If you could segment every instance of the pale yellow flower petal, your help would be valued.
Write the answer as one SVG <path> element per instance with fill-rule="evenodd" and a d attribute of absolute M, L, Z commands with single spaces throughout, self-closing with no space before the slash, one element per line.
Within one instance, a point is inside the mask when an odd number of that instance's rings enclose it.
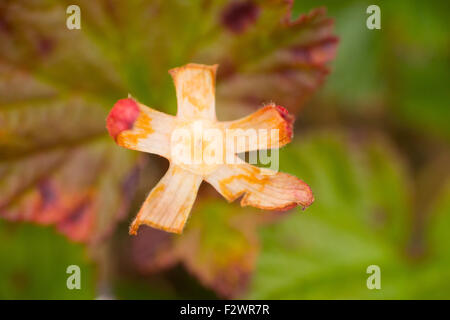
<path fill-rule="evenodd" d="M 210 184 L 229 201 L 233 201 L 242 195 L 241 205 L 244 206 L 248 205 L 263 209 L 274 210 L 285 210 L 299 205 L 303 207 L 307 207 L 313 203 L 314 199 L 311 189 L 305 182 L 289 174 L 273 171 L 256 167 L 241 161 L 239 164 L 219 166 L 216 171 L 204 179 Z"/>
<path fill-rule="evenodd" d="M 181 233 L 188 217 L 194 202 L 196 198 L 198 189 L 202 181 L 202 177 L 189 172 L 175 165 L 171 164 L 168 170 L 164 176 L 152 190 L 145 201 L 130 228 L 130 234 L 136 234 L 138 229 L 141 224 L 145 224 L 160 229 L 170 232 Z"/>
<path fill-rule="evenodd" d="M 246 143 L 244 144 L 236 145 L 236 153 L 242 152 L 278 148 L 283 146 L 290 142 L 293 136 L 293 125 L 294 119 L 285 108 L 272 104 L 264 107 L 246 117 L 237 120 L 224 122 L 219 122 L 218 125 L 222 130 L 234 130 L 236 134 L 241 131 L 240 135 L 246 135 Z M 259 138 L 257 139 L 251 139 L 249 135 L 254 134 Z M 272 134 L 274 130 L 278 131 L 276 135 Z M 266 135 L 262 134 L 266 131 Z"/>
<path fill-rule="evenodd" d="M 177 102 L 178 106 L 177 117 L 184 119 L 208 119 L 212 121 L 216 120 L 215 107 L 215 78 L 217 65 L 209 66 L 191 63 L 181 67 L 172 69 L 169 72 L 173 79 L 176 88 Z"/>

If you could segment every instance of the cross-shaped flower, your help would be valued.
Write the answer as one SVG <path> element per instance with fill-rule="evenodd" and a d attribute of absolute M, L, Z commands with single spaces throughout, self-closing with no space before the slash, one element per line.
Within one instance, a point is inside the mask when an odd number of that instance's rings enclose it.
<path fill-rule="evenodd" d="M 313 195 L 308 185 L 296 177 L 265 168 L 256 167 L 240 159 L 236 154 L 249 151 L 278 148 L 290 142 L 293 134 L 293 119 L 285 108 L 271 104 L 246 117 L 235 121 L 221 122 L 217 121 L 215 111 L 215 77 L 217 65 L 211 66 L 195 64 L 189 64 L 169 71 L 175 84 L 178 108 L 176 117 L 152 109 L 130 98 L 119 100 L 114 106 L 107 118 L 107 129 L 118 145 L 131 149 L 160 155 L 171 161 L 167 173 L 151 191 L 130 228 L 130 234 L 136 234 L 140 225 L 144 224 L 170 232 L 181 233 L 193 205 L 201 182 L 205 180 L 228 200 L 233 201 L 242 195 L 241 206 L 249 205 L 263 209 L 274 210 L 285 210 L 300 205 L 307 208 L 314 200 Z M 257 132 L 256 138 L 251 134 Z M 234 146 L 236 140 L 241 142 Z"/>

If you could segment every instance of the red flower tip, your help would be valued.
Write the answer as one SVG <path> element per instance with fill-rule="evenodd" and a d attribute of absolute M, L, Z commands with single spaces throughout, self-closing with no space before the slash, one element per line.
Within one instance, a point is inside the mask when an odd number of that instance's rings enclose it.
<path fill-rule="evenodd" d="M 120 132 L 131 129 L 134 123 L 138 117 L 140 112 L 139 108 L 136 102 L 130 98 L 122 99 L 117 101 L 112 109 L 109 114 L 106 121 L 107 125 L 106 126 L 110 135 L 115 139 Z"/>
<path fill-rule="evenodd" d="M 288 133 L 288 135 L 291 139 L 293 136 L 293 125 L 295 118 L 290 114 L 289 113 L 287 109 L 281 106 L 277 105 L 275 107 L 278 112 L 283 119 L 285 120 L 286 124 L 286 129 Z"/>

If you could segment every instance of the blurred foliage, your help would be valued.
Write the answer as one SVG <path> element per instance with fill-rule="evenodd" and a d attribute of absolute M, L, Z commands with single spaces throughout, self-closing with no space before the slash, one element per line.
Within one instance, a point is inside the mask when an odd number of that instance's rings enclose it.
<path fill-rule="evenodd" d="M 81 245 L 68 242 L 62 235 L 57 234 L 54 230 L 40 226 L 24 224 L 15 224 L 2 221 L 0 225 L 0 240 L 3 244 L 0 248 L 0 258 L 2 262 L 0 266 L 0 299 L 93 299 L 95 295 L 95 269 L 93 263 L 89 261 Z M 66 280 L 73 273 L 67 274 L 66 270 L 69 265 L 79 265 L 81 290 L 69 290 L 66 285 Z"/>
<path fill-rule="evenodd" d="M 351 109 L 351 113 L 365 113 L 368 117 L 383 111 L 388 120 L 403 128 L 414 130 L 421 133 L 425 136 L 430 135 L 450 141 L 450 130 L 448 124 L 450 117 L 450 110 L 447 106 L 450 96 L 447 84 L 450 80 L 449 40 L 446 13 L 450 7 L 447 2 L 437 1 L 355 1 L 351 0 L 338 2 L 330 0 L 320 2 L 327 8 L 330 15 L 335 18 L 336 31 L 340 38 L 340 44 L 333 71 L 327 81 L 325 91 L 321 98 L 328 103 L 331 98 L 340 108 Z M 372 4 L 378 4 L 381 9 L 382 30 L 370 30 L 365 27 L 367 17 L 366 8 Z M 295 1 L 296 12 L 304 12 L 318 5 L 316 1 Z"/>
<path fill-rule="evenodd" d="M 282 157 L 285 170 L 306 178 L 320 200 L 308 211 L 290 216 L 282 222 L 261 230 L 263 248 L 249 298 L 275 299 L 279 298 L 294 299 L 304 298 L 347 299 L 370 299 L 374 298 L 391 299 L 448 298 L 450 274 L 445 264 L 448 258 L 448 243 L 437 247 L 428 259 L 411 261 L 412 256 L 421 255 L 422 244 L 416 243 L 410 248 L 407 242 L 412 224 L 411 208 L 412 202 L 410 181 L 397 154 L 381 139 L 368 139 L 361 145 L 349 142 L 349 138 L 335 132 L 328 132 L 308 136 L 304 142 L 289 146 Z M 377 265 L 381 267 L 382 290 L 368 290 L 366 286 L 367 275 L 365 268 L 370 265 Z M 445 225 L 450 218 L 448 209 L 440 205 L 441 215 L 437 218 Z"/>
<path fill-rule="evenodd" d="M 172 236 L 164 232 L 148 228 L 143 228 L 142 233 L 134 239 L 133 244 L 134 254 L 133 258 L 140 271 L 145 274 L 158 272 L 172 266 L 176 263 L 181 262 L 191 274 L 196 275 L 204 285 L 212 288 L 223 297 L 233 297 L 245 290 L 251 275 L 255 267 L 255 263 L 259 250 L 259 242 L 256 231 L 256 227 L 265 221 L 253 210 L 240 208 L 238 204 L 230 204 L 220 199 L 203 196 L 206 200 L 199 200 L 200 203 L 195 206 L 193 213 L 186 228 L 181 236 Z M 152 246 L 147 245 L 152 242 Z"/>
<path fill-rule="evenodd" d="M 261 230 L 262 250 L 254 280 L 248 297 L 261 299 L 348 299 L 449 299 L 450 277 L 448 265 L 450 243 L 447 237 L 450 219 L 449 194 L 449 169 L 450 151 L 448 147 L 450 110 L 448 104 L 450 91 L 446 87 L 450 80 L 449 67 L 450 55 L 446 11 L 449 5 L 439 1 L 424 2 L 414 1 L 323 1 L 330 15 L 335 17 L 337 33 L 340 37 L 340 45 L 334 68 L 321 95 L 314 99 L 305 110 L 306 115 L 299 119 L 307 135 L 302 135 L 296 145 L 291 144 L 280 153 L 282 169 L 301 177 L 310 184 L 318 201 L 304 213 L 300 212 L 280 223 Z M 376 2 L 381 7 L 382 29 L 372 31 L 360 26 L 365 25 L 365 8 Z M 373 264 L 381 266 L 382 290 L 367 290 L 365 267 Z M 302 12 L 316 5 L 315 1 L 297 1 L 295 9 Z"/>
<path fill-rule="evenodd" d="M 12 221 L 30 221 L 53 226 L 72 240 L 88 242 L 91 259 L 86 258 L 88 250 L 56 233 L 53 228 L 1 221 L 0 298 L 92 298 L 105 293 L 121 299 L 160 299 L 230 297 L 273 299 L 352 298 L 375 299 L 450 298 L 450 262 L 449 95 L 449 44 L 447 14 L 449 8 L 445 1 L 294 1 L 292 22 L 280 24 L 288 8 L 283 1 L 139 1 L 1 1 L 0 7 L 0 215 Z M 184 235 L 174 236 L 148 228 L 134 238 L 127 236 L 127 226 L 148 191 L 163 173 L 168 164 L 151 156 L 141 159 L 138 154 L 115 146 L 106 135 L 104 118 L 112 104 L 129 93 L 150 106 L 169 113 L 176 113 L 175 92 L 166 70 L 189 62 L 219 63 L 217 110 L 219 119 L 226 120 L 247 114 L 272 99 L 297 115 L 294 141 L 280 152 L 280 169 L 300 177 L 312 187 L 316 201 L 307 211 L 295 210 L 288 213 L 272 213 L 230 205 L 207 186 L 203 186 Z M 66 7 L 70 4 L 81 5 L 82 31 L 65 29 Z M 66 290 L 66 268 L 73 263 L 82 268 L 82 291 Z M 372 3 L 381 6 L 382 30 L 366 29 L 366 7 Z M 373 264 L 381 266 L 381 290 L 366 289 L 366 267 Z M 109 246 L 110 256 L 98 258 L 99 245 Z M 326 64 L 334 58 L 338 35 L 340 44 L 329 77 Z M 310 11 L 322 4 L 327 8 L 327 16 L 320 10 Z M 300 14 L 311 12 L 296 23 L 292 23 Z M 115 231 L 116 222 L 127 216 L 126 220 Z M 309 99 L 323 82 L 323 90 Z M 328 17 L 334 18 L 336 32 Z"/>

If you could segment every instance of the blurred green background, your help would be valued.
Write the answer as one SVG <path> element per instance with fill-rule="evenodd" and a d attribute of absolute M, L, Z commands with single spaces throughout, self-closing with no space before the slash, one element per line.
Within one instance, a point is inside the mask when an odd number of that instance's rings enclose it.
<path fill-rule="evenodd" d="M 5 1 L 0 4 L 0 211 L 0 299 L 88 299 L 99 298 L 136 299 L 227 298 L 274 299 L 450 299 L 450 119 L 448 3 L 442 1 L 294 1 L 292 19 L 323 5 L 334 22 L 334 32 L 325 12 L 313 14 L 296 25 L 279 25 L 288 8 L 283 1 Z M 144 226 L 137 237 L 128 236 L 127 227 L 148 192 L 165 172 L 168 162 L 158 157 L 121 149 L 106 135 L 105 116 L 116 100 L 130 93 L 140 101 L 163 112 L 176 113 L 175 91 L 166 70 L 189 62 L 219 63 L 217 106 L 219 120 L 245 115 L 272 99 L 288 108 L 296 117 L 294 141 L 280 151 L 280 170 L 298 176 L 312 187 L 316 201 L 308 210 L 295 209 L 287 213 L 270 213 L 229 204 L 210 187 L 203 184 L 184 235 L 174 236 Z M 66 267 L 73 264 L 81 266 L 82 290 L 66 289 Z M 67 5 L 80 5 L 82 30 L 66 30 Z M 381 9 L 381 30 L 366 29 L 367 7 L 377 3 Z M 381 270 L 381 290 L 369 290 L 366 285 L 368 265 L 378 265 Z"/>

